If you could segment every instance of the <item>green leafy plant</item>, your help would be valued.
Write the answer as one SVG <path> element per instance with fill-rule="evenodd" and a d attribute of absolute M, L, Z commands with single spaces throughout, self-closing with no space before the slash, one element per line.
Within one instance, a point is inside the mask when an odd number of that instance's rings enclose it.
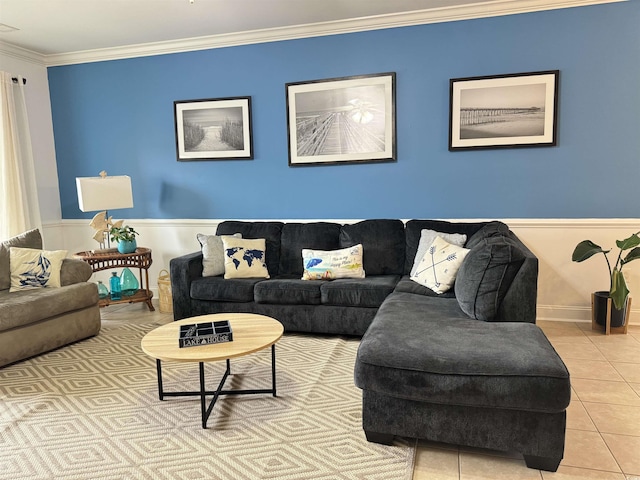
<path fill-rule="evenodd" d="M 598 253 L 602 253 L 606 261 L 610 277 L 610 287 L 609 294 L 616 309 L 621 310 L 624 306 L 627 297 L 629 292 L 625 279 L 622 273 L 623 266 L 632 261 L 640 258 L 640 237 L 638 232 L 623 240 L 616 240 L 616 245 L 620 250 L 616 261 L 612 269 L 608 256 L 612 249 L 606 250 L 589 240 L 582 241 L 576 246 L 572 255 L 572 260 L 576 262 L 581 262 L 589 258 Z M 623 252 L 630 250 L 624 258 L 623 257 Z"/>
<path fill-rule="evenodd" d="M 109 232 L 111 241 L 120 242 L 129 242 L 133 241 L 138 233 L 131 227 L 127 225 L 121 227 L 112 227 Z"/>

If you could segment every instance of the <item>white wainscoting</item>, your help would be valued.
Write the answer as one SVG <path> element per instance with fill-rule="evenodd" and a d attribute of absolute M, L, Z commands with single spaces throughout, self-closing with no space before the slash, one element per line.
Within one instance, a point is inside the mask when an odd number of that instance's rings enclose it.
<path fill-rule="evenodd" d="M 615 248 L 615 240 L 625 238 L 640 229 L 640 219 L 503 219 L 539 259 L 538 304 L 538 319 L 562 321 L 590 321 L 590 293 L 597 290 L 608 290 L 608 272 L 605 260 L 599 255 L 579 264 L 571 262 L 571 254 L 578 241 L 589 239 L 605 248 Z M 133 227 L 140 233 L 137 244 L 153 249 L 153 263 L 149 271 L 151 289 L 157 294 L 157 278 L 162 269 L 168 269 L 171 258 L 199 250 L 199 245 L 196 239 L 196 233 L 214 234 L 219 220 L 142 220 L 130 219 L 125 222 Z M 96 248 L 97 244 L 92 239 L 93 232 L 86 220 L 64 220 L 59 223 L 45 225 L 42 232 L 47 249 L 66 249 L 71 253 Z M 640 260 L 626 266 L 624 270 L 628 285 L 635 298 L 631 314 L 631 323 L 640 325 Z M 107 280 L 110 272 L 101 272 L 94 275 L 94 280 Z M 358 220 L 322 220 L 349 223 Z M 616 259 L 611 255 L 612 264 Z"/>

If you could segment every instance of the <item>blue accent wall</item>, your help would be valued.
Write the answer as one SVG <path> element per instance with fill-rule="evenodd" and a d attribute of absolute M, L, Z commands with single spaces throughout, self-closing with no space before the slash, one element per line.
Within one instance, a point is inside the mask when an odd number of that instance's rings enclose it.
<path fill-rule="evenodd" d="M 75 176 L 96 176 L 103 168 L 111 175 L 131 175 L 135 208 L 114 213 L 119 218 L 212 218 L 288 219 L 337 218 L 638 218 L 640 214 L 640 2 L 634 1 L 508 16 L 294 40 L 165 55 L 48 68 L 63 219 L 91 218 L 78 209 Z M 285 83 L 384 72 L 396 72 L 397 162 L 391 163 L 288 167 Z M 550 70 L 560 69 L 558 145 L 553 147 L 460 151 L 448 152 L 449 78 Z M 178 162 L 176 158 L 173 105 L 175 100 L 252 96 L 254 160 Z"/>

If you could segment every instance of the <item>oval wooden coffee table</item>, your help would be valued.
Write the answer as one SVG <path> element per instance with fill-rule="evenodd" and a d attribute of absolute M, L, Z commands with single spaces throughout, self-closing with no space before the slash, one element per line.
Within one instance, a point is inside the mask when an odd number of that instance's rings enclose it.
<path fill-rule="evenodd" d="M 142 350 L 148 355 L 156 359 L 159 398 L 183 396 L 199 396 L 201 401 L 202 427 L 206 429 L 207 421 L 216 402 L 220 395 L 260 394 L 269 393 L 276 397 L 276 375 L 275 344 L 282 336 L 284 329 L 283 325 L 275 319 L 263 315 L 244 313 L 226 313 L 199 316 L 172 322 L 157 328 L 145 335 L 141 342 Z M 230 374 L 230 359 L 263 350 L 271 345 L 272 367 L 272 388 L 256 390 L 223 390 L 224 383 Z M 234 338 L 229 342 L 180 348 L 178 339 L 181 325 L 229 320 Z M 199 363 L 200 391 L 165 392 L 163 388 L 161 361 L 194 362 Z M 216 390 L 207 392 L 205 385 L 204 363 L 226 360 L 226 370 Z M 210 405 L 206 404 L 206 395 L 213 395 Z"/>

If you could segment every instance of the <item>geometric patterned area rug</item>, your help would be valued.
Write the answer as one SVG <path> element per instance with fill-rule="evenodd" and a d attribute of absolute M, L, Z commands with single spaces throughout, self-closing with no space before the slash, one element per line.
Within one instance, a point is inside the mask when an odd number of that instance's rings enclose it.
<path fill-rule="evenodd" d="M 351 479 L 408 480 L 412 477 L 415 446 L 411 441 L 400 439 L 390 447 L 367 442 L 361 424 L 361 391 L 354 386 L 353 371 L 358 339 L 287 334 L 276 344 L 277 398 L 269 394 L 219 397 L 205 430 L 201 428 L 199 397 L 170 397 L 161 402 L 158 397 L 155 360 L 144 354 L 139 346 L 142 336 L 160 324 L 132 325 L 104 326 L 97 337 L 0 369 L 0 479 L 183 479 L 187 480 L 266 479 Z M 270 349 L 231 360 L 231 374 L 224 388 L 262 389 L 271 387 Z M 198 390 L 198 364 L 163 362 L 164 390 Z M 207 389 L 216 387 L 224 369 L 224 361 L 205 365 Z"/>

